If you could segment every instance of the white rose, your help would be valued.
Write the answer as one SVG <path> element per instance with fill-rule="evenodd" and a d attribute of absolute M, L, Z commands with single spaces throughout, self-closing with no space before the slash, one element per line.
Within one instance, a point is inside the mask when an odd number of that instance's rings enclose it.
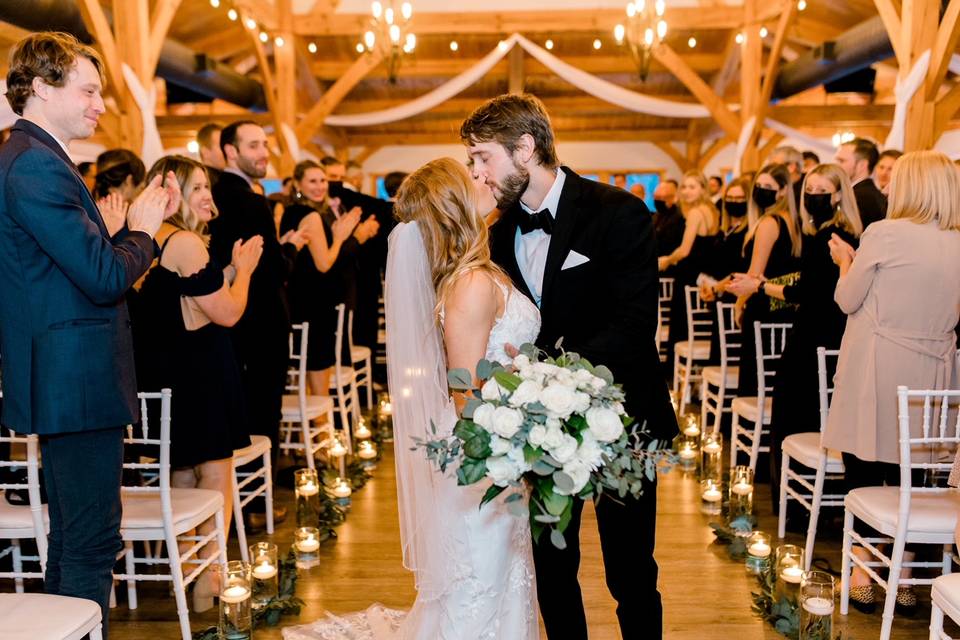
<path fill-rule="evenodd" d="M 599 391 L 603 389 L 607 384 L 607 382 L 601 378 L 595 376 L 590 383 L 594 390 Z"/>
<path fill-rule="evenodd" d="M 621 402 L 615 402 L 613 405 L 613 409 L 617 414 L 622 416 L 626 414 L 625 408 Z"/>
<path fill-rule="evenodd" d="M 560 369 L 554 374 L 554 379 L 556 382 L 565 386 L 575 388 L 577 385 L 576 381 L 572 372 L 566 369 Z"/>
<path fill-rule="evenodd" d="M 511 447 L 509 440 L 504 439 L 492 434 L 490 444 L 492 456 L 499 456 L 507 454 L 510 451 Z"/>
<path fill-rule="evenodd" d="M 550 448 L 549 453 L 559 463 L 563 464 L 573 459 L 578 447 L 578 443 L 575 437 L 568 434 L 563 434 L 561 443 L 557 446 Z"/>
<path fill-rule="evenodd" d="M 501 400 L 501 396 L 505 396 L 508 395 L 508 391 L 499 385 L 493 377 L 486 382 L 484 384 L 481 389 L 481 396 L 483 400 L 490 401 L 496 401 Z"/>
<path fill-rule="evenodd" d="M 585 369 L 579 369 L 574 372 L 573 376 L 578 388 L 582 389 L 589 388 L 595 376 Z"/>
<path fill-rule="evenodd" d="M 596 470 L 603 464 L 603 450 L 589 431 L 582 432 L 582 441 L 577 450 L 574 460 L 583 464 L 591 470 Z"/>
<path fill-rule="evenodd" d="M 527 439 L 530 445 L 534 447 L 539 447 L 544 444 L 547 432 L 547 427 L 536 423 L 531 429 L 528 435 Z"/>
<path fill-rule="evenodd" d="M 545 423 L 547 428 L 553 428 L 560 429 L 562 426 L 562 422 L 558 418 L 552 417 L 547 417 Z"/>
<path fill-rule="evenodd" d="M 525 473 L 531 469 L 531 465 L 526 461 L 524 452 L 522 447 L 513 447 L 508 451 L 507 456 L 510 460 L 512 460 L 517 469 L 518 476 Z"/>
<path fill-rule="evenodd" d="M 591 397 L 587 394 L 579 391 L 575 393 L 575 399 L 573 411 L 576 413 L 583 414 L 590 408 L 591 402 Z"/>
<path fill-rule="evenodd" d="M 559 426 L 548 426 L 546 430 L 543 446 L 548 450 L 552 448 L 557 447 L 562 443 L 564 434 Z"/>
<path fill-rule="evenodd" d="M 516 370 L 520 370 L 525 368 L 530 367 L 531 363 L 527 355 L 522 354 L 518 354 L 513 360 L 513 365 Z"/>
<path fill-rule="evenodd" d="M 573 487 L 569 492 L 563 491 L 558 487 L 553 488 L 555 492 L 560 495 L 576 495 L 581 491 L 590 479 L 590 469 L 574 459 L 563 466 L 562 471 L 570 477 L 573 481 Z"/>
<path fill-rule="evenodd" d="M 550 412 L 556 417 L 567 418 L 573 411 L 576 400 L 575 393 L 572 389 L 561 384 L 551 383 L 540 393 L 540 401 L 546 408 Z"/>
<path fill-rule="evenodd" d="M 514 462 L 507 457 L 502 455 L 488 458 L 486 461 L 487 475 L 497 486 L 507 486 L 511 481 L 515 481 L 519 475 L 518 470 Z"/>
<path fill-rule="evenodd" d="M 513 437 L 519 429 L 523 423 L 523 415 L 519 410 L 507 407 L 497 407 L 494 412 L 492 421 L 493 430 L 497 435 L 508 439 Z"/>
<path fill-rule="evenodd" d="M 541 390 L 541 386 L 536 381 L 530 380 L 524 380 L 518 387 L 511 396 L 509 400 L 509 404 L 515 407 L 519 407 L 529 403 L 533 403 L 538 401 Z"/>
<path fill-rule="evenodd" d="M 496 408 L 494 405 L 487 403 L 483 403 L 474 410 L 473 418 L 473 422 L 488 431 L 492 431 L 493 421 L 493 416 Z"/>
<path fill-rule="evenodd" d="M 602 407 L 593 407 L 586 411 L 586 418 L 590 432 L 600 442 L 613 442 L 620 438 L 623 431 L 623 425 L 621 419 L 614 410 Z"/>

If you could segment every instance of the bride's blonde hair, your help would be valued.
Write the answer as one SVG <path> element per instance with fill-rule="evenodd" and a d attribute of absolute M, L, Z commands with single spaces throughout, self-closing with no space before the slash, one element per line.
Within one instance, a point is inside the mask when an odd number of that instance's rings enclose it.
<path fill-rule="evenodd" d="M 441 158 L 428 163 L 405 178 L 397 193 L 395 215 L 402 222 L 418 222 L 430 264 L 432 280 L 436 293 L 438 314 L 457 279 L 468 272 L 475 270 L 485 271 L 496 277 L 503 272 L 491 261 L 487 227 L 477 208 L 477 195 L 471 179 L 463 164 L 451 158 Z"/>

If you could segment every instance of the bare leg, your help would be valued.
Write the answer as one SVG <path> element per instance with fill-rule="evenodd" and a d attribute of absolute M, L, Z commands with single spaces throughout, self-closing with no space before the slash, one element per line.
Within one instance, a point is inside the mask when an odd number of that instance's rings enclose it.
<path fill-rule="evenodd" d="M 850 585 L 854 587 L 863 586 L 867 586 L 871 584 L 871 579 L 867 573 L 858 566 L 854 564 L 852 568 Z M 872 560 L 873 558 L 869 551 L 860 546 L 852 546 L 852 553 L 865 562 Z"/>
<path fill-rule="evenodd" d="M 171 474 L 171 487 L 176 488 L 196 488 L 198 484 L 197 468 L 189 467 L 173 470 Z M 179 542 L 179 552 L 182 554 L 192 546 L 191 542 Z M 190 536 L 194 535 L 194 531 L 189 531 L 182 535 Z"/>
<path fill-rule="evenodd" d="M 307 376 L 310 393 L 314 395 L 326 396 L 330 394 L 329 387 L 331 375 L 331 368 L 318 371 L 308 371 Z"/>

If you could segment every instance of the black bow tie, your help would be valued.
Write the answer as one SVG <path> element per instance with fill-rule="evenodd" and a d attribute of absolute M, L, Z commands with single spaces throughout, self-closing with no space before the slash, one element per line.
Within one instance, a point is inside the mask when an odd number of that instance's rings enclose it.
<path fill-rule="evenodd" d="M 519 228 L 524 235 L 538 229 L 549 235 L 552 233 L 554 221 L 549 209 L 545 209 L 532 214 L 526 214 L 519 217 Z"/>

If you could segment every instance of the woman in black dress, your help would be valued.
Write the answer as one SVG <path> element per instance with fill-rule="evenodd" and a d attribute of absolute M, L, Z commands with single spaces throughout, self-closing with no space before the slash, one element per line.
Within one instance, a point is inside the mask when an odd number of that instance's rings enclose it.
<path fill-rule="evenodd" d="M 855 248 L 863 228 L 852 188 L 846 175 L 838 165 L 826 164 L 818 166 L 805 176 L 801 210 L 804 238 L 800 263 L 799 281 L 791 285 L 774 284 L 747 274 L 738 274 L 728 288 L 736 294 L 759 290 L 762 294 L 798 305 L 793 328 L 789 334 L 776 377 L 771 422 L 771 492 L 776 513 L 779 501 L 779 477 L 782 442 L 788 435 L 819 430 L 819 391 L 817 379 L 817 348 L 838 349 L 845 329 L 846 317 L 834 300 L 834 292 L 839 276 L 839 269 L 831 258 L 829 242 L 834 233 Z M 832 369 L 827 372 L 828 381 L 833 375 Z"/>
<path fill-rule="evenodd" d="M 260 235 L 234 245 L 231 264 L 225 268 L 211 260 L 207 250 L 206 225 L 216 213 L 205 168 L 199 163 L 185 157 L 168 156 L 155 163 L 147 179 L 173 171 L 183 193 L 181 208 L 163 223 L 155 238 L 161 248 L 158 261 L 148 273 L 141 288 L 139 314 L 135 326 L 138 335 L 137 374 L 143 388 L 154 390 L 171 387 L 171 486 L 179 488 L 202 488 L 220 491 L 224 497 L 225 528 L 229 530 L 232 504 L 232 451 L 248 445 L 242 383 L 228 328 L 237 322 L 245 310 L 251 275 L 259 262 L 263 241 Z M 217 589 L 218 572 L 209 570 L 197 580 L 193 593 L 195 611 L 209 609 Z M 213 531 L 215 524 L 211 520 L 198 527 L 201 536 Z M 203 558 L 215 552 L 209 544 L 200 553 Z"/>
<path fill-rule="evenodd" d="M 296 191 L 293 202 L 285 208 L 280 225 L 280 235 L 290 230 L 304 229 L 308 237 L 307 245 L 299 252 L 288 286 L 292 319 L 296 322 L 309 322 L 310 327 L 307 354 L 308 381 L 313 394 L 328 396 L 331 370 L 335 363 L 335 333 L 337 326 L 337 304 L 349 302 L 351 282 L 355 275 L 358 240 L 353 234 L 362 228 L 358 224 L 362 211 L 356 207 L 340 217 L 333 216 L 327 204 L 328 184 L 324 169 L 313 161 L 302 161 L 294 169 L 294 184 Z M 348 342 L 344 336 L 341 361 L 349 366 L 351 362 Z"/>

